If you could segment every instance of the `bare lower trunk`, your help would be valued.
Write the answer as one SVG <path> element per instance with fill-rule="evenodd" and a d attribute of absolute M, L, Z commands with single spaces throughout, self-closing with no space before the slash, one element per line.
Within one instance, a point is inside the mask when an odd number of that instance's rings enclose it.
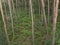
<path fill-rule="evenodd" d="M 11 5 L 11 0 L 8 0 L 8 2 L 10 13 L 11 18 L 12 28 L 13 38 L 14 36 L 14 31 L 13 20 L 12 12 Z"/>
<path fill-rule="evenodd" d="M 33 16 L 34 18 L 33 13 L 32 2 L 32 0 L 29 0 L 30 8 L 31 15 L 32 21 L 32 45 L 34 45 L 34 19 Z"/>
<path fill-rule="evenodd" d="M 27 9 L 27 4 L 26 0 L 24 0 L 25 2 L 25 12 Z"/>
<path fill-rule="evenodd" d="M 40 16 L 40 0 L 38 0 L 39 10 L 39 18 Z"/>
<path fill-rule="evenodd" d="M 49 23 L 49 16 L 50 12 L 49 5 L 49 0 L 48 1 L 48 25 Z"/>
<path fill-rule="evenodd" d="M 0 1 L 0 6 L 2 17 L 3 22 L 4 26 L 4 29 L 6 36 L 8 44 L 9 45 L 10 45 L 10 43 L 7 30 L 6 27 L 6 23 L 4 17 L 4 12 L 3 12 L 1 0 Z"/>
<path fill-rule="evenodd" d="M 43 15 L 44 21 L 46 27 L 47 35 L 46 34 L 47 39 L 45 40 L 48 40 L 48 27 L 46 17 L 45 13 L 45 9 L 44 0 L 41 0 L 42 8 Z"/>
<path fill-rule="evenodd" d="M 15 3 L 16 6 L 16 10 L 17 8 L 17 2 L 19 1 L 16 0 L 16 5 Z"/>
<path fill-rule="evenodd" d="M 57 21 L 58 11 L 59 0 L 54 0 L 54 5 L 53 16 L 53 34 L 52 45 L 55 45 L 55 38 L 56 26 Z"/>
<path fill-rule="evenodd" d="M 14 0 L 12 0 L 12 1 L 13 13 L 15 13 L 15 11 Z"/>

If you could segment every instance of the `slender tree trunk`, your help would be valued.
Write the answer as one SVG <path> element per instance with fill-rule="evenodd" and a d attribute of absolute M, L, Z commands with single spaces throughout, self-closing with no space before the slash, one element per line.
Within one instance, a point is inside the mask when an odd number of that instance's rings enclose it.
<path fill-rule="evenodd" d="M 27 6 L 28 10 L 29 18 L 31 18 L 30 11 L 30 5 L 28 0 L 28 8 Z"/>
<path fill-rule="evenodd" d="M 48 1 L 48 25 L 49 23 L 49 16 L 50 12 L 49 5 L 49 0 Z"/>
<path fill-rule="evenodd" d="M 4 26 L 4 29 L 6 36 L 8 44 L 9 45 L 10 45 L 10 41 L 8 35 L 7 28 L 6 27 L 6 23 L 4 17 L 4 13 L 2 7 L 2 1 L 0 0 L 0 6 L 2 17 L 3 22 Z"/>
<path fill-rule="evenodd" d="M 52 45 L 55 45 L 55 38 L 56 26 L 57 21 L 58 11 L 59 0 L 54 0 L 54 4 L 53 7 L 54 5 L 53 14 L 53 34 Z"/>
<path fill-rule="evenodd" d="M 54 31 L 57 29 L 53 29 L 53 31 L 52 40 L 53 38 L 52 43 L 52 45 L 55 45 L 55 32 Z M 53 17 L 54 17 L 55 13 L 55 1 L 57 0 L 54 0 L 53 7 Z M 57 24 L 53 24 L 54 26 L 53 27 Z M 53 21 L 54 23 L 54 20 Z M 53 18 L 53 19 L 54 19 L 54 18 Z"/>
<path fill-rule="evenodd" d="M 15 15 L 16 22 L 17 20 L 16 12 L 14 4 L 14 0 L 10 0 L 12 1 L 13 13 L 14 17 Z"/>
<path fill-rule="evenodd" d="M 43 24 L 43 17 L 42 12 L 43 14 L 42 9 L 42 5 L 40 0 L 40 6 L 41 16 L 41 20 L 42 24 L 41 25 Z"/>
<path fill-rule="evenodd" d="M 16 10 L 17 8 L 17 2 L 19 1 L 16 0 Z"/>
<path fill-rule="evenodd" d="M 14 4 L 14 0 L 11 0 L 12 2 L 13 14 L 17 22 L 17 17 L 15 8 Z M 15 36 L 14 32 L 14 28 L 13 23 L 12 21 L 12 26 L 13 30 L 12 28 L 13 34 L 13 40 Z M 12 16 L 12 20 L 13 22 L 13 18 Z M 16 3 L 16 5 L 17 5 L 17 4 Z"/>
<path fill-rule="evenodd" d="M 24 0 L 25 4 L 25 11 L 27 11 L 27 4 L 26 0 Z"/>
<path fill-rule="evenodd" d="M 13 20 L 12 12 L 11 5 L 11 0 L 8 0 L 8 2 L 10 13 L 11 18 L 12 28 L 13 38 L 14 36 L 14 31 Z"/>
<path fill-rule="evenodd" d="M 4 6 L 6 18 L 7 23 L 8 22 L 7 17 L 7 11 L 5 2 L 4 1 Z"/>
<path fill-rule="evenodd" d="M 32 0 L 29 0 L 30 8 L 31 15 L 32 19 L 32 45 L 34 45 L 34 19 L 33 16 L 34 18 L 33 13 L 32 2 Z"/>
<path fill-rule="evenodd" d="M 23 6 L 24 0 L 22 0 L 22 9 L 23 11 Z"/>
<path fill-rule="evenodd" d="M 42 8 L 43 15 L 44 21 L 46 28 L 47 33 L 46 38 L 47 42 L 48 40 L 48 27 L 46 17 L 45 13 L 45 9 L 44 0 L 41 0 Z"/>
<path fill-rule="evenodd" d="M 15 13 L 15 11 L 14 0 L 10 0 L 12 1 L 13 13 Z"/>
<path fill-rule="evenodd" d="M 7 16 L 6 5 L 4 1 L 4 7 L 6 16 Z"/>
<path fill-rule="evenodd" d="M 40 0 L 38 0 L 39 2 L 39 16 L 40 14 Z"/>
<path fill-rule="evenodd" d="M 38 0 L 39 10 L 39 17 L 40 15 L 40 0 Z"/>

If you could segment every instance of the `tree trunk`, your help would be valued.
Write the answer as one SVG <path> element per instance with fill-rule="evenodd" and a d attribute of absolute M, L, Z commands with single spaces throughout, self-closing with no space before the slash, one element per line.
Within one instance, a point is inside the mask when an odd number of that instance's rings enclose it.
<path fill-rule="evenodd" d="M 48 25 L 49 23 L 49 16 L 50 12 L 49 5 L 49 0 L 48 1 Z"/>
<path fill-rule="evenodd" d="M 53 34 L 52 45 L 55 45 L 55 38 L 56 26 L 57 21 L 58 11 L 59 0 L 54 0 L 54 4 L 53 7 L 54 5 L 53 14 Z"/>
<path fill-rule="evenodd" d="M 28 1 L 24 0 L 25 4 L 25 10 L 27 14 L 27 2 Z"/>
<path fill-rule="evenodd" d="M 34 45 L 34 20 L 33 16 L 34 18 L 33 13 L 32 2 L 32 0 L 29 0 L 29 5 L 30 3 L 29 7 L 30 5 L 30 11 L 32 19 L 32 45 Z"/>
<path fill-rule="evenodd" d="M 46 34 L 47 32 L 46 37 L 47 42 L 48 40 L 48 35 L 49 37 L 48 32 L 48 27 L 46 17 L 45 13 L 45 9 L 44 0 L 41 0 L 42 9 L 43 15 L 44 22 L 46 27 L 46 32 L 47 30 Z"/>
<path fill-rule="evenodd" d="M 8 0 L 8 2 L 10 13 L 11 18 L 12 28 L 13 38 L 14 36 L 14 31 L 13 20 L 12 11 L 11 7 L 12 9 L 11 4 L 11 0 Z"/>
<path fill-rule="evenodd" d="M 4 25 L 4 29 L 6 36 L 8 44 L 9 45 L 10 45 L 10 41 L 8 36 L 7 27 L 6 29 L 6 24 L 4 16 L 4 13 L 2 7 L 2 1 L 0 0 L 0 8 L 2 16 L 3 23 Z"/>

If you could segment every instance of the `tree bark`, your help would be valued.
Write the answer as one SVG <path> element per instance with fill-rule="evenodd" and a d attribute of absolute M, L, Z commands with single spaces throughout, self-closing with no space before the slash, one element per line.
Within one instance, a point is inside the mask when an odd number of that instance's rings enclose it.
<path fill-rule="evenodd" d="M 25 4 L 25 11 L 27 11 L 27 0 L 24 0 Z"/>
<path fill-rule="evenodd" d="M 34 45 L 34 17 L 33 14 L 34 16 L 33 11 L 32 4 L 32 0 L 29 0 L 30 11 L 32 20 L 32 45 Z"/>
<path fill-rule="evenodd" d="M 49 5 L 49 0 L 48 1 L 48 25 L 49 23 L 49 16 L 50 12 Z"/>
<path fill-rule="evenodd" d="M 55 38 L 56 26 L 57 21 L 58 11 L 59 0 L 54 0 L 54 4 L 53 7 L 54 5 L 53 14 L 53 32 L 52 36 L 53 34 L 52 41 L 52 45 L 55 45 Z"/>
<path fill-rule="evenodd" d="M 10 45 L 10 41 L 8 35 L 6 24 L 4 16 L 4 13 L 2 7 L 2 1 L 0 0 L 0 8 L 2 16 L 3 23 L 4 25 L 4 29 L 6 36 L 8 44 L 9 45 Z"/>
<path fill-rule="evenodd" d="M 46 34 L 47 32 L 46 37 L 47 42 L 48 40 L 48 36 L 49 38 L 48 31 L 48 26 L 45 13 L 45 9 L 44 0 L 41 0 L 42 9 L 43 15 L 44 22 L 46 27 L 46 32 L 47 30 Z"/>
<path fill-rule="evenodd" d="M 12 12 L 11 5 L 11 0 L 8 0 L 8 2 L 10 13 L 11 18 L 12 28 L 13 38 L 14 36 L 14 31 L 13 20 Z"/>

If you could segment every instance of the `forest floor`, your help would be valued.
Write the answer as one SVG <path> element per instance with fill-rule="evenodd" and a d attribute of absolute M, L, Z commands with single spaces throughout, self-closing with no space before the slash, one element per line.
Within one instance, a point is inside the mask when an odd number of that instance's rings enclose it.
<path fill-rule="evenodd" d="M 15 35 L 13 40 L 12 31 L 11 24 L 10 20 L 11 22 L 10 18 L 8 19 L 7 24 L 7 29 L 9 37 L 11 44 L 12 45 L 21 45 L 19 44 L 24 45 L 31 45 L 32 41 L 32 24 L 31 20 L 32 22 L 31 18 L 31 14 L 30 16 L 29 11 L 28 13 L 23 9 L 25 11 L 20 10 L 22 11 L 16 10 L 16 15 L 13 15 L 14 25 L 14 31 Z M 34 16 L 34 44 L 37 45 L 51 45 L 52 41 L 52 16 L 50 16 L 50 21 L 48 26 L 49 38 L 49 39 L 47 44 L 46 37 L 46 29 L 43 23 L 45 22 L 42 22 L 42 20 L 41 16 L 37 13 L 35 13 Z M 6 37 L 5 34 L 2 21 L 1 14 L 0 15 L 0 45 L 7 45 Z M 60 16 L 58 16 L 57 26 L 56 35 L 56 45 L 60 45 Z M 9 17 L 10 17 L 10 16 L 9 15 Z"/>

